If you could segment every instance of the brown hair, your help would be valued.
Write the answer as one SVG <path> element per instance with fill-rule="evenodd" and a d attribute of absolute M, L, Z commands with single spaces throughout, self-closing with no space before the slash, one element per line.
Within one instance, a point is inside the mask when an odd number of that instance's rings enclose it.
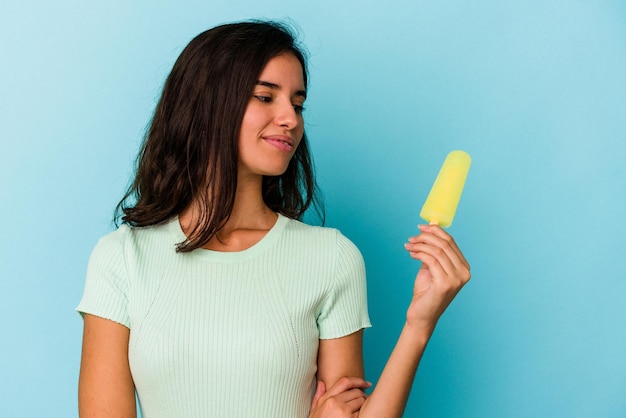
<path fill-rule="evenodd" d="M 191 232 L 187 240 L 178 245 L 177 251 L 187 252 L 203 246 L 214 236 L 230 217 L 234 203 L 237 183 L 238 139 L 243 116 L 258 77 L 269 60 L 283 53 L 291 53 L 301 62 L 305 87 L 308 81 L 305 53 L 297 44 L 294 36 L 286 26 L 273 22 L 251 21 L 221 25 L 200 34 L 189 43 L 180 55 L 166 81 L 147 134 L 138 156 L 135 179 L 116 208 L 114 221 L 140 227 L 158 224 L 178 215 L 194 201 L 199 201 L 203 208 L 198 224 Z M 301 219 L 311 204 L 324 221 L 323 208 L 317 192 L 312 160 L 305 134 L 285 172 L 281 176 L 264 177 L 263 182 L 263 199 L 272 210 L 294 219 Z"/>

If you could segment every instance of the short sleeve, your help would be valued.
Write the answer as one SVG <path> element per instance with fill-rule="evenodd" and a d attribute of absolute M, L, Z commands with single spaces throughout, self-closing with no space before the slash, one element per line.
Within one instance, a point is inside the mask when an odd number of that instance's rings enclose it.
<path fill-rule="evenodd" d="M 317 319 L 320 338 L 325 339 L 339 338 L 371 326 L 368 313 L 367 303 L 366 277 L 364 260 L 358 248 L 347 238 L 337 231 L 337 239 L 334 280 L 330 290 L 323 303 Z"/>
<path fill-rule="evenodd" d="M 76 310 L 81 314 L 90 314 L 114 321 L 130 328 L 130 324 L 128 312 L 128 294 L 129 290 L 128 279 L 126 272 L 124 252 L 124 232 L 129 227 L 123 226 L 118 230 L 101 238 L 95 247 L 89 259 L 83 296 Z"/>

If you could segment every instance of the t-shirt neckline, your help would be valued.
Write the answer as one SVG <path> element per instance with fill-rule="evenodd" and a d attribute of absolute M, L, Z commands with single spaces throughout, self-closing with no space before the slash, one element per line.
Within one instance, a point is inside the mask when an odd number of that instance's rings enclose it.
<path fill-rule="evenodd" d="M 225 252 L 200 248 L 188 253 L 182 253 L 190 256 L 200 258 L 215 262 L 237 262 L 246 260 L 255 257 L 261 253 L 272 247 L 283 230 L 289 222 L 289 218 L 279 213 L 275 223 L 267 233 L 256 243 L 252 246 L 242 251 L 229 252 Z M 175 240 L 174 242 L 176 246 L 187 239 L 187 237 L 181 227 L 178 216 L 170 220 L 168 227 Z"/>

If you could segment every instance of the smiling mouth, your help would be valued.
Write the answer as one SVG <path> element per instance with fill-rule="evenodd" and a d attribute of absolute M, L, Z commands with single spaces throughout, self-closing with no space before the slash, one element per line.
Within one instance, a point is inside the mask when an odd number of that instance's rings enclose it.
<path fill-rule="evenodd" d="M 293 150 L 294 146 L 293 145 L 293 141 L 289 138 L 282 137 L 276 136 L 262 138 L 269 144 L 280 150 L 285 152 L 289 152 Z"/>

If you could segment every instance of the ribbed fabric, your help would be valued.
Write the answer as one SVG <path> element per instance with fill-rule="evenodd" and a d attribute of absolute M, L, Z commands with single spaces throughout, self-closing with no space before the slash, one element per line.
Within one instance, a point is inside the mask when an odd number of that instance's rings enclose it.
<path fill-rule="evenodd" d="M 297 418 L 307 417 L 315 384 L 318 339 L 339 338 L 371 325 L 367 313 L 364 264 L 359 250 L 336 229 L 312 227 L 279 215 L 276 224 L 259 243 L 244 251 L 227 253 L 199 249 L 189 253 L 177 254 L 174 246 L 185 239 L 177 218 L 160 226 L 141 228 L 124 226 L 100 240 L 90 258 L 84 295 L 77 310 L 115 321 L 130 328 L 129 361 L 144 418 L 245 417 Z"/>

